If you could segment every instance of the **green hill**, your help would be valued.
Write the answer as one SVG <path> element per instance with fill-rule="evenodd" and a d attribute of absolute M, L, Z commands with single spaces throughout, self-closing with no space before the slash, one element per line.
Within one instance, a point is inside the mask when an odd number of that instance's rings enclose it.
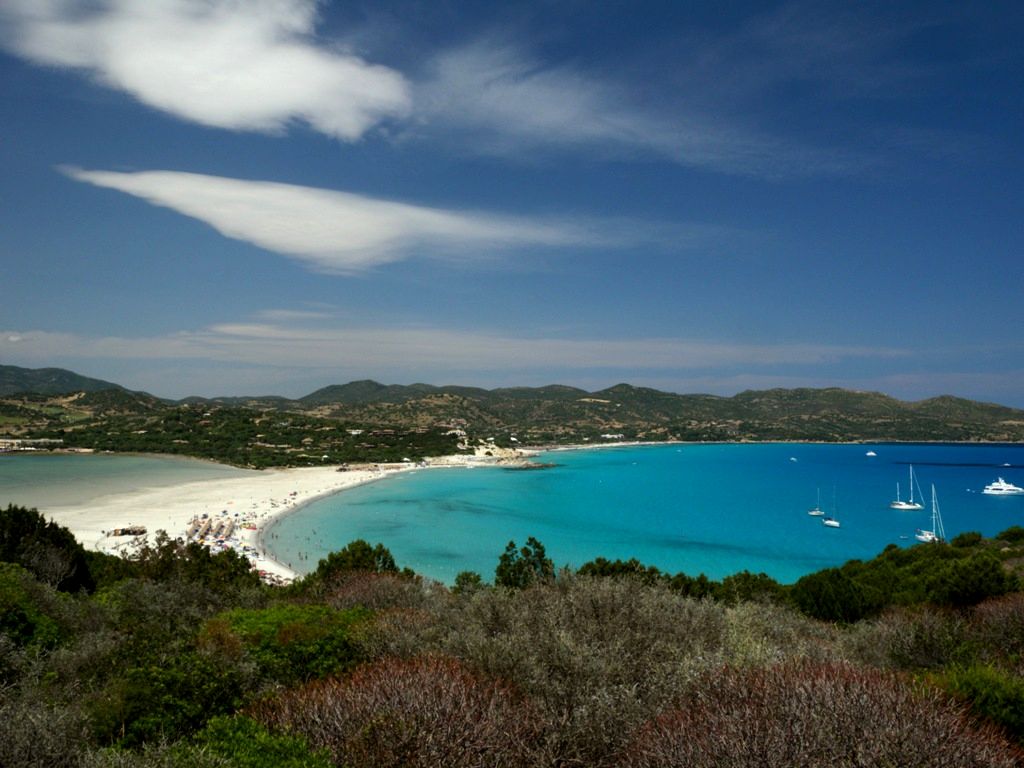
<path fill-rule="evenodd" d="M 52 395 L 73 393 L 81 391 L 90 392 L 111 389 L 125 389 L 119 385 L 106 381 L 83 376 L 68 370 L 57 368 L 28 369 L 15 366 L 0 365 L 0 397 L 21 392 Z"/>

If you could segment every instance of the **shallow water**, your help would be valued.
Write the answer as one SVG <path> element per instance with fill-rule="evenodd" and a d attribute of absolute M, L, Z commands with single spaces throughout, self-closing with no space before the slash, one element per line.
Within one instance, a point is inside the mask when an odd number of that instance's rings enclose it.
<path fill-rule="evenodd" d="M 130 455 L 0 454 L 0 507 L 15 504 L 42 509 L 86 502 L 108 495 L 146 488 L 171 486 L 201 480 L 244 476 L 249 471 L 204 461 L 175 457 Z"/>
<path fill-rule="evenodd" d="M 980 495 L 981 488 L 999 476 L 1024 485 L 1024 446 L 770 444 L 766 445 L 670 445 L 553 453 L 540 458 L 560 465 L 548 470 L 515 471 L 493 468 L 425 470 L 404 474 L 323 499 L 277 522 L 268 532 L 267 543 L 276 558 L 303 573 L 313 569 L 320 558 L 357 537 L 386 544 L 400 565 L 449 584 L 460 570 L 474 570 L 490 581 L 499 556 L 511 538 L 521 546 L 529 535 L 539 538 L 557 566 L 577 566 L 598 556 L 640 560 L 669 571 L 720 578 L 740 570 L 763 571 L 784 582 L 852 558 L 871 558 L 890 543 L 911 546 L 916 528 L 930 528 L 930 484 L 935 483 L 948 536 L 972 529 L 990 535 L 1024 522 L 1024 497 L 1004 498 Z M 912 463 L 927 498 L 923 512 L 894 511 L 889 508 L 899 482 L 902 499 L 907 497 L 908 463 Z M 839 529 L 828 528 L 805 512 L 816 503 L 819 488 L 822 508 L 842 522 Z"/>

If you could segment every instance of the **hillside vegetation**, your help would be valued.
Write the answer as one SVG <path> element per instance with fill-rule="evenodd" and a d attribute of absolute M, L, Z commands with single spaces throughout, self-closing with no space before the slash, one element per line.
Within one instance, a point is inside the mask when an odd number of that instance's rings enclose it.
<path fill-rule="evenodd" d="M 111 768 L 188 765 L 230 768 L 468 766 L 632 768 L 638 766 L 798 768 L 834 766 L 1015 767 L 1024 759 L 1024 599 L 1016 566 L 1024 552 L 1024 529 L 1011 529 L 993 541 L 969 534 L 950 544 L 921 545 L 806 577 L 789 588 L 760 575 L 740 574 L 720 582 L 679 574 L 668 576 L 635 562 L 596 561 L 578 572 L 558 572 L 534 538 L 499 553 L 492 583 L 479 574 L 464 573 L 452 590 L 400 570 L 385 546 L 357 541 L 324 559 L 313 573 L 288 588 L 263 585 L 235 554 L 165 540 L 130 562 L 82 549 L 65 530 L 45 522 L 33 511 L 10 506 L 0 517 L 0 766 Z M 861 617 L 821 618 L 852 589 L 876 590 Z"/>
<path fill-rule="evenodd" d="M 494 389 L 418 384 L 402 386 L 360 381 L 323 388 L 296 400 L 277 397 L 188 398 L 176 403 L 119 388 L 56 393 L 22 392 L 0 396 L 0 436 L 62 440 L 65 446 L 118 451 L 153 451 L 205 457 L 247 466 L 293 465 L 330 461 L 382 461 L 452 453 L 458 440 L 470 446 L 493 440 L 498 446 L 591 443 L 625 440 L 738 441 L 797 440 L 830 442 L 877 441 L 1024 442 L 1024 410 L 944 396 L 919 402 L 905 402 L 877 393 L 830 389 L 782 389 L 743 392 L 732 397 L 676 394 L 622 384 L 592 393 L 566 386 Z M 39 376 L 14 377 L 10 367 L 0 367 L 8 379 L 30 387 Z M 71 377 L 68 386 L 81 382 Z"/>

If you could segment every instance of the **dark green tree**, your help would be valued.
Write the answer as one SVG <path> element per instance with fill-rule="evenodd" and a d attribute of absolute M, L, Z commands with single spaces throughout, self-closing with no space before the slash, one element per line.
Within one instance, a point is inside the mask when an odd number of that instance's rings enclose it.
<path fill-rule="evenodd" d="M 552 561 L 547 557 L 544 545 L 531 535 L 523 548 L 518 549 L 514 541 L 510 541 L 500 558 L 495 573 L 495 585 L 502 587 L 521 589 L 536 583 L 550 582 L 554 580 L 554 570 Z"/>
<path fill-rule="evenodd" d="M 970 557 L 949 562 L 928 581 L 928 595 L 931 602 L 959 607 L 965 607 L 974 605 L 989 597 L 994 597 L 1006 594 L 1017 589 L 1019 585 L 1017 577 L 1006 571 L 999 559 L 989 552 L 973 552 Z"/>
<path fill-rule="evenodd" d="M 820 620 L 845 623 L 853 623 L 878 612 L 882 608 L 883 600 L 873 589 L 863 586 L 840 569 L 830 568 L 804 576 L 792 586 L 790 596 L 795 605 L 804 613 Z"/>
<path fill-rule="evenodd" d="M 142 548 L 135 562 L 135 575 L 155 581 L 165 581 L 173 579 L 199 583 L 219 591 L 244 588 L 259 588 L 261 583 L 258 574 L 245 557 L 230 549 L 215 553 L 206 547 L 196 542 L 186 544 L 179 540 L 172 540 L 162 531 L 157 533 L 155 545 Z"/>
<path fill-rule="evenodd" d="M 380 543 L 372 546 L 362 538 L 351 542 L 342 549 L 331 553 L 325 558 L 319 561 L 317 569 L 309 576 L 314 579 L 325 580 L 351 572 L 397 573 L 398 569 L 390 551 Z"/>
<path fill-rule="evenodd" d="M 84 549 L 75 539 L 69 530 L 47 519 L 36 510 L 10 504 L 6 509 L 0 511 L 0 561 L 17 563 L 32 573 L 37 579 L 62 591 L 75 592 L 82 590 L 93 591 L 95 584 L 88 567 Z"/>

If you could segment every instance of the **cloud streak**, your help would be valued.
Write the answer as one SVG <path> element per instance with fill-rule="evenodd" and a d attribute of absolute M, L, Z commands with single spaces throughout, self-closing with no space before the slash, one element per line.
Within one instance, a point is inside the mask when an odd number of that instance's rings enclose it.
<path fill-rule="evenodd" d="M 413 256 L 484 257 L 514 249 L 566 247 L 601 248 L 651 242 L 670 235 L 665 228 L 642 223 L 532 219 L 479 212 L 440 209 L 390 201 L 344 192 L 271 182 L 242 180 L 171 171 L 149 171 L 130 173 L 63 168 L 64 173 L 75 180 L 123 192 L 207 223 L 225 236 L 299 259 L 322 272 L 351 273 Z M 680 226 L 671 238 L 685 243 L 688 233 Z"/>
<path fill-rule="evenodd" d="M 849 359 L 902 357 L 905 353 L 897 349 L 808 344 L 779 344 L 765 345 L 708 342 L 674 338 L 608 339 L 583 339 L 548 337 L 526 338 L 499 333 L 417 327 L 405 328 L 336 327 L 314 328 L 285 323 L 237 322 L 157 337 L 92 337 L 36 330 L 0 332 L 0 356 L 28 360 L 52 360 L 70 357 L 151 360 L 191 359 L 234 364 L 335 368 L 339 360 L 356 360 L 361 371 L 381 373 L 414 370 L 420 375 L 445 376 L 452 369 L 520 373 L 546 369 L 567 374 L 580 370 L 606 369 L 630 372 L 662 370 L 694 370 L 734 366 L 757 368 L 776 365 L 827 364 Z"/>
<path fill-rule="evenodd" d="M 408 84 L 400 72 L 368 62 L 353 54 L 319 45 L 313 39 L 317 18 L 314 0 L 248 0 L 244 3 L 216 0 L 103 0 L 85 5 L 64 0 L 9 0 L 0 11 L 0 20 L 7 22 L 6 47 L 34 63 L 81 71 L 107 87 L 126 92 L 142 103 L 190 122 L 227 129 L 280 133 L 293 121 L 303 121 L 315 130 L 343 141 L 357 140 L 381 120 L 406 116 L 411 105 Z"/>
<path fill-rule="evenodd" d="M 841 153 L 797 147 L 776 138 L 742 127 L 738 120 L 718 117 L 693 107 L 681 109 L 676 105 L 654 112 L 636 104 L 625 86 L 596 78 L 568 65 L 550 65 L 540 62 L 521 46 L 499 40 L 486 39 L 436 55 L 415 90 L 415 112 L 429 127 L 432 123 L 461 138 L 471 137 L 473 146 L 494 154 L 515 155 L 525 146 L 536 150 L 546 148 L 583 148 L 618 155 L 648 154 L 688 166 L 745 175 L 772 176 L 849 172 L 853 161 Z"/>

